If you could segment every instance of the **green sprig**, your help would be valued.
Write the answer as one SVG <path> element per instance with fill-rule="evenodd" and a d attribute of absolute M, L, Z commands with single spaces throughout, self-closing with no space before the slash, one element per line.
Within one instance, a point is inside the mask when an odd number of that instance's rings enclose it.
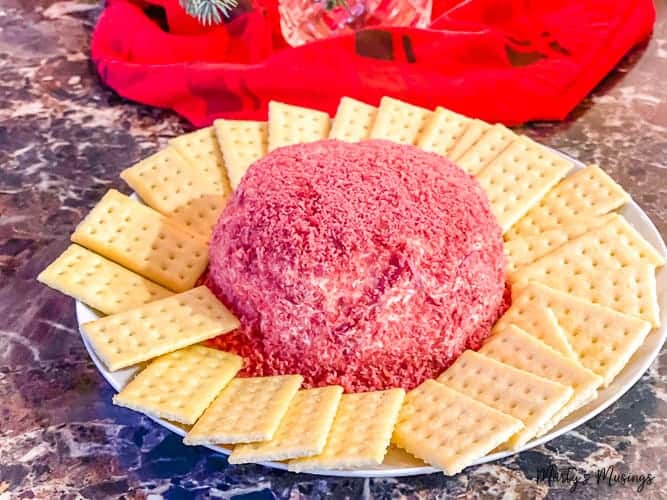
<path fill-rule="evenodd" d="M 223 18 L 228 18 L 232 10 L 238 6 L 238 0 L 179 0 L 180 4 L 189 15 L 198 19 L 204 26 L 223 23 Z M 324 5 L 327 10 L 331 10 L 337 7 L 342 7 L 347 8 L 347 0 L 324 0 Z"/>
<path fill-rule="evenodd" d="M 180 0 L 180 4 L 188 14 L 198 19 L 202 24 L 206 26 L 214 24 L 219 24 L 223 22 L 223 17 L 228 18 L 232 9 L 238 6 L 238 0 Z"/>
<path fill-rule="evenodd" d="M 325 0 L 325 7 L 327 10 L 331 10 L 337 7 L 343 7 L 347 8 L 347 4 L 346 0 Z"/>

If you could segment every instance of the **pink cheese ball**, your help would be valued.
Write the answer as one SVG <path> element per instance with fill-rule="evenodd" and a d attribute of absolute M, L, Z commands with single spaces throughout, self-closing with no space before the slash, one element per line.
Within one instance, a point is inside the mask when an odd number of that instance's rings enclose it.
<path fill-rule="evenodd" d="M 368 141 L 355 144 L 328 140 L 279 148 L 251 166 L 219 219 L 211 241 L 208 286 L 241 319 L 242 329 L 219 337 L 211 343 L 246 357 L 245 375 L 302 374 L 307 387 L 340 384 L 349 392 L 402 387 L 409 390 L 428 378 L 436 377 L 466 349 L 477 349 L 507 306 L 502 232 L 489 207 L 484 191 L 473 178 L 445 158 L 413 147 L 385 141 Z"/>

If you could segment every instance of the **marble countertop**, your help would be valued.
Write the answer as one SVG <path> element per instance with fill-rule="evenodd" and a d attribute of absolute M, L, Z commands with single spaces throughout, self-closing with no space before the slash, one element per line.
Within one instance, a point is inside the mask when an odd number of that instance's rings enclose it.
<path fill-rule="evenodd" d="M 112 389 L 97 372 L 79 338 L 71 300 L 36 283 L 35 276 L 66 247 L 72 228 L 109 187 L 124 189 L 118 171 L 163 146 L 169 138 L 182 132 L 187 125 L 173 114 L 129 103 L 101 86 L 88 60 L 88 41 L 100 6 L 95 2 L 32 0 L 0 0 L 0 323 L 0 498 L 143 498 L 154 494 L 170 498 L 246 496 L 250 498 L 390 497 L 433 498 L 447 494 L 459 498 L 495 498 L 505 491 L 521 498 L 610 497 L 637 497 L 636 485 L 580 484 L 572 495 L 572 484 L 537 482 L 537 469 L 551 465 L 583 472 L 612 465 L 624 472 L 651 474 L 653 479 L 640 496 L 667 499 L 667 351 L 663 353 L 637 384 L 615 404 L 580 428 L 537 448 L 492 464 L 471 468 L 451 479 L 438 474 L 396 479 L 348 479 L 298 475 L 255 466 L 229 466 L 224 457 L 203 449 L 183 446 L 177 436 L 136 413 L 111 405 Z M 630 192 L 666 237 L 667 232 L 667 1 L 658 0 L 658 20 L 652 41 L 632 51 L 564 123 L 534 123 L 520 131 L 587 162 L 597 162 Z"/>

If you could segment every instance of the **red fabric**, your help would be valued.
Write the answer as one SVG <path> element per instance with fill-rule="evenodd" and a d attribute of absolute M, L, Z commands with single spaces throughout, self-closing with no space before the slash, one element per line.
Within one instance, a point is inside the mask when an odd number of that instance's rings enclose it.
<path fill-rule="evenodd" d="M 109 0 L 98 22 L 92 40 L 92 58 L 103 81 L 124 97 L 154 106 L 173 109 L 197 126 L 209 125 L 215 118 L 266 119 L 268 101 L 273 99 L 334 113 L 340 97 L 346 95 L 374 104 L 385 94 L 430 108 L 439 105 L 492 122 L 500 122 L 510 125 L 538 119 L 562 119 L 617 63 L 628 50 L 649 36 L 656 16 L 652 0 L 434 0 L 432 25 L 427 29 L 375 27 L 349 35 L 328 38 L 296 48 L 288 47 L 280 32 L 277 5 L 273 0 L 254 0 L 252 7 L 238 8 L 233 21 L 206 29 L 184 13 L 176 0 L 148 0 L 165 9 L 169 30 L 165 30 L 146 14 L 147 3 L 137 0 Z"/>

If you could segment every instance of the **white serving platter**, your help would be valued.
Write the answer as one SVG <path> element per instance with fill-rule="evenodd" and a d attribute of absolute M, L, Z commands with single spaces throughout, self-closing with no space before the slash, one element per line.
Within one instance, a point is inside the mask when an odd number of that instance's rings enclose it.
<path fill-rule="evenodd" d="M 529 442 L 519 450 L 491 454 L 477 460 L 474 465 L 495 461 L 543 444 L 587 422 L 612 404 L 630 389 L 645 372 L 658 355 L 667 337 L 667 265 L 658 270 L 656 278 L 662 326 L 651 331 L 643 344 L 620 373 L 610 385 L 599 392 L 598 397 L 563 420 L 547 434 Z M 376 467 L 351 470 L 318 470 L 309 473 L 322 475 L 351 477 L 390 477 L 409 476 L 439 472 L 440 470 L 429 466 L 399 449 L 390 448 L 384 462 Z M 667 259 L 667 248 L 658 231 L 644 211 L 632 200 L 622 212 L 630 224 Z M 81 332 L 82 338 L 86 348 L 96 366 L 104 378 L 118 391 L 131 379 L 137 369 L 131 368 L 113 372 L 109 372 L 94 352 L 85 335 Z M 100 318 L 100 314 L 77 300 L 76 305 L 76 314 L 79 325 Z M 153 418 L 155 422 L 181 436 L 185 436 L 186 428 L 163 419 Z M 263 466 L 286 470 L 286 464 L 278 462 L 264 462 Z M 231 451 L 223 446 L 206 446 L 214 451 L 228 455 Z M 575 163 L 577 170 L 585 166 L 574 158 L 566 157 Z"/>

